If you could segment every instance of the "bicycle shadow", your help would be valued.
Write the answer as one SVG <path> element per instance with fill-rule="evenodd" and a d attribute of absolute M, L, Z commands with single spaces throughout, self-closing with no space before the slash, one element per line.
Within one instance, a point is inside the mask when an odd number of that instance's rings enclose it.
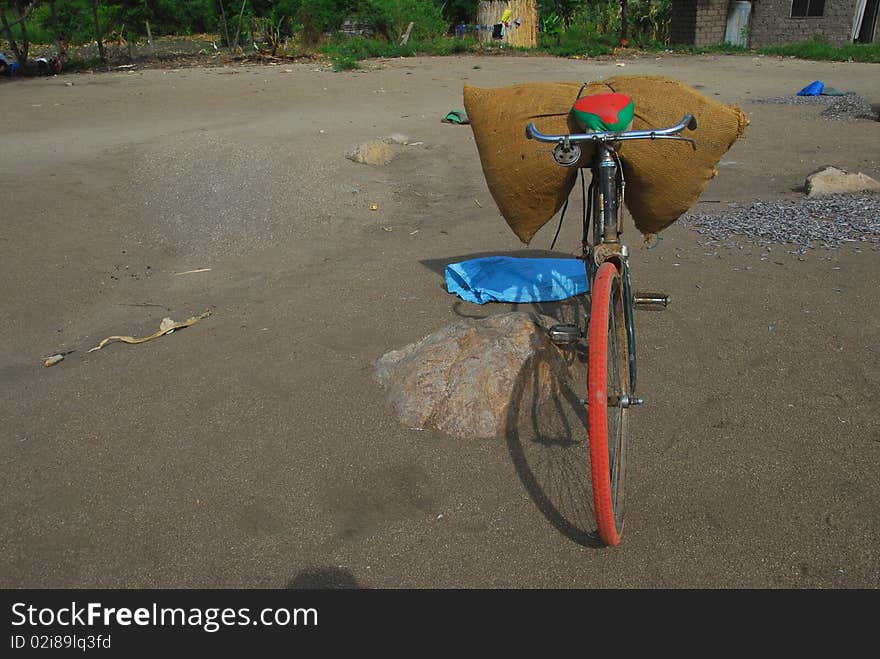
<path fill-rule="evenodd" d="M 543 405 L 538 405 L 538 398 L 532 394 L 543 386 L 541 375 L 554 367 L 548 355 L 540 351 L 522 368 L 512 390 L 506 418 L 504 435 L 512 463 L 523 486 L 536 507 L 561 534 L 577 544 L 592 548 L 605 548 L 596 531 L 589 460 L 588 425 L 587 412 L 580 399 L 587 399 L 586 354 L 567 347 L 559 349 L 566 358 L 568 372 Z M 492 303 L 479 305 L 456 298 L 452 307 L 457 316 L 480 320 L 496 314 L 523 311 L 552 318 L 557 323 L 575 324 L 585 328 L 583 320 L 589 311 L 589 293 L 559 301 Z M 444 278 L 442 289 L 446 292 L 445 271 L 447 264 L 499 254 L 495 252 L 482 252 L 447 258 L 423 260 L 422 264 Z M 576 257 L 549 250 L 524 249 L 503 254 L 514 257 L 549 258 Z M 523 287 L 515 297 L 536 297 L 534 290 Z M 469 311 L 477 308 L 486 310 L 478 313 Z"/>
<path fill-rule="evenodd" d="M 540 405 L 537 396 L 530 394 L 542 387 L 541 374 L 552 368 L 548 355 L 539 352 L 522 369 L 513 389 L 505 423 L 505 439 L 511 460 L 526 491 L 537 508 L 560 533 L 577 544 L 592 548 L 604 548 L 596 530 L 589 460 L 588 422 L 587 411 L 581 400 L 586 398 L 586 354 L 573 348 L 562 348 L 569 371 L 544 404 Z M 574 298 L 556 304 L 556 318 L 569 318 L 583 313 L 586 303 L 584 298 Z"/>

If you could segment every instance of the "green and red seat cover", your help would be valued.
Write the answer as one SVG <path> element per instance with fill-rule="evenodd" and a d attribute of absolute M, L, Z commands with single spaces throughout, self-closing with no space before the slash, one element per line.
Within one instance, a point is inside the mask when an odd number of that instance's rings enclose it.
<path fill-rule="evenodd" d="M 582 97 L 576 101 L 572 110 L 577 121 L 583 130 L 590 132 L 619 132 L 627 129 L 633 120 L 634 112 L 634 103 L 630 96 L 619 93 L 605 93 Z"/>

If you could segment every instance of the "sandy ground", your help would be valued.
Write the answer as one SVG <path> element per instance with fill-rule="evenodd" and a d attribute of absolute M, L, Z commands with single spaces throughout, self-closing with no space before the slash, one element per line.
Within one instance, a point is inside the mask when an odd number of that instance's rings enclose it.
<path fill-rule="evenodd" d="M 592 80 L 623 73 L 657 73 L 681 80 L 724 102 L 741 104 L 753 121 L 746 138 L 732 148 L 696 210 L 710 211 L 728 202 L 797 198 L 805 175 L 826 163 L 880 177 L 880 123 L 824 121 L 816 109 L 755 103 L 755 99 L 789 95 L 815 79 L 879 102 L 878 66 L 759 57 L 652 55 L 617 63 L 518 57 L 417 58 L 372 62 L 364 71 L 336 73 L 315 64 L 75 74 L 0 83 L 0 276 L 3 282 L 0 357 L 0 500 L 0 584 L 4 587 L 544 587 L 875 588 L 880 586 L 880 489 L 878 252 L 850 247 L 799 255 L 743 245 L 714 255 L 684 226 L 671 227 L 656 250 L 633 249 L 634 286 L 672 294 L 669 311 L 639 315 L 640 392 L 649 403 L 633 413 L 627 530 L 619 549 L 592 545 L 583 430 L 569 428 L 571 443 L 543 433 L 539 417 L 530 432 L 497 440 L 463 440 L 398 425 L 370 376 L 372 360 L 460 318 L 507 311 L 511 306 L 477 307 L 445 293 L 444 264 L 482 253 L 523 253 L 489 197 L 469 127 L 440 123 L 447 110 L 462 108 L 462 85 L 494 86 L 537 80 Z M 395 147 L 396 158 L 384 168 L 356 164 L 342 157 L 350 145 L 400 132 L 419 144 Z M 148 335 L 166 315 L 178 321 L 210 309 L 214 315 L 185 330 L 142 345 L 113 344 L 88 354 L 108 334 Z M 574 251 L 579 236 L 574 221 L 563 229 L 559 252 Z M 548 249 L 556 222 L 538 233 L 531 248 Z M 53 368 L 42 368 L 41 357 L 76 350 Z"/>

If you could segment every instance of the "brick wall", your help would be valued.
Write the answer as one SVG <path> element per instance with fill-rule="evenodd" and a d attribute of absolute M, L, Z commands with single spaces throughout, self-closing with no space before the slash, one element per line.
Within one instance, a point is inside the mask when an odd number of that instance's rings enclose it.
<path fill-rule="evenodd" d="M 757 0 L 753 5 L 749 28 L 750 46 L 759 47 L 803 41 L 815 36 L 819 36 L 836 45 L 840 45 L 851 42 L 851 33 L 855 10 L 856 0 L 825 0 L 824 15 L 820 17 L 812 17 L 790 18 L 791 0 Z"/>
<path fill-rule="evenodd" d="M 856 0 L 825 0 L 824 15 L 820 17 L 790 18 L 791 0 L 753 0 L 748 30 L 750 48 L 804 41 L 816 35 L 836 45 L 850 43 Z M 728 12 L 729 0 L 672 0 L 671 39 L 673 43 L 703 46 L 718 44 L 724 41 Z M 874 41 L 880 40 L 880 36 L 875 32 Z"/>
<path fill-rule="evenodd" d="M 725 34 L 729 0 L 672 0 L 672 10 L 670 30 L 671 42 L 681 44 L 690 44 L 698 46 L 705 46 L 717 44 L 723 42 Z"/>

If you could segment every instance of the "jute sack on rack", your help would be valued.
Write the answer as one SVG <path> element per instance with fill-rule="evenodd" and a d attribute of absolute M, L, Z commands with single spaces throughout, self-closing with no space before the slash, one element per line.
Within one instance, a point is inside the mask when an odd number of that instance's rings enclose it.
<path fill-rule="evenodd" d="M 611 90 L 631 96 L 635 104 L 634 131 L 675 125 L 687 113 L 693 114 L 698 124 L 696 131 L 684 130 L 681 135 L 695 139 L 696 150 L 687 142 L 664 140 L 639 140 L 624 142 L 619 149 L 626 179 L 625 202 L 637 228 L 644 234 L 656 233 L 669 226 L 695 204 L 711 179 L 717 175 L 716 165 L 735 141 L 741 137 L 750 121 L 739 107 L 723 104 L 678 81 L 659 76 L 616 76 L 599 83 L 590 83 L 585 93 L 606 93 Z"/>
<path fill-rule="evenodd" d="M 618 92 L 630 95 L 635 103 L 634 130 L 665 127 L 676 124 L 686 112 L 697 117 L 698 131 L 683 131 L 698 142 L 696 151 L 686 142 L 640 140 L 623 143 L 619 151 L 626 176 L 625 202 L 638 229 L 647 235 L 667 227 L 691 207 L 717 172 L 715 165 L 745 130 L 748 120 L 739 108 L 722 104 L 675 80 L 658 76 L 617 76 L 601 82 L 590 83 L 583 94 Z M 551 157 L 552 146 L 525 138 L 525 126 L 533 121 L 541 132 L 552 134 L 580 131 L 572 119 L 571 108 L 582 84 L 561 82 L 521 84 L 497 89 L 464 88 L 464 102 L 473 130 L 488 187 L 503 217 L 522 242 L 528 244 L 534 235 L 561 208 L 575 181 L 576 169 L 559 167 Z"/>
<path fill-rule="evenodd" d="M 535 122 L 542 132 L 556 134 L 579 132 L 570 111 L 581 85 L 564 83 L 528 83 L 493 89 L 478 88 L 465 85 L 463 93 L 464 106 L 470 121 L 487 185 L 502 215 L 512 230 L 523 243 L 528 244 L 536 232 L 556 214 L 565 202 L 576 180 L 577 168 L 564 168 L 556 164 L 551 155 L 553 145 L 544 144 L 526 138 L 525 129 L 530 122 Z"/>

